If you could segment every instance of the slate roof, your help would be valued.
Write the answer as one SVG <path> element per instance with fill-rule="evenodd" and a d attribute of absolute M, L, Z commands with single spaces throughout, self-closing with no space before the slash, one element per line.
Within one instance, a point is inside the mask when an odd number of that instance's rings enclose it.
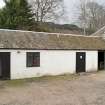
<path fill-rule="evenodd" d="M 67 35 L 56 33 L 51 33 L 35 32 L 27 31 L 11 30 L 5 30 L 1 29 L 0 32 L 0 49 L 30 49 L 45 50 L 43 49 L 48 50 L 70 50 L 72 49 L 79 50 L 77 49 L 82 50 L 105 50 L 105 43 L 104 39 L 103 39 L 100 37 L 93 36 L 89 36 L 85 37 L 87 36 L 77 35 Z"/>

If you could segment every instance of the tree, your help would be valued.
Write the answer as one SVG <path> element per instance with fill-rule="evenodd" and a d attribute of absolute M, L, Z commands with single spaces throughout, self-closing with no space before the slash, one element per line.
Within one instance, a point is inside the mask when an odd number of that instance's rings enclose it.
<path fill-rule="evenodd" d="M 98 29 L 103 27 L 105 24 L 104 20 L 105 22 L 105 8 L 101 5 L 96 2 L 90 2 L 88 3 L 87 4 L 88 13 L 89 23 L 89 28 L 91 29 L 98 30 Z"/>
<path fill-rule="evenodd" d="M 94 1 L 82 0 L 80 0 L 80 8 L 79 21 L 81 22 L 82 26 L 84 29 L 84 35 L 86 35 L 86 30 L 88 30 L 88 33 L 90 29 L 90 32 L 94 32 L 101 28 L 105 25 L 105 8 L 101 5 Z"/>
<path fill-rule="evenodd" d="M 0 28 L 4 28 L 15 29 L 20 29 L 31 30 L 32 24 L 33 26 L 33 21 L 34 21 L 32 12 L 31 7 L 26 0 L 4 0 L 5 4 L 5 7 L 0 10 Z"/>
<path fill-rule="evenodd" d="M 83 31 L 85 32 L 83 32 L 85 36 L 86 35 L 87 21 L 87 5 L 86 7 L 87 3 L 87 0 L 80 0 L 80 7 L 79 5 L 80 12 L 79 19 L 81 23 L 82 28 L 83 26 Z"/>
<path fill-rule="evenodd" d="M 52 20 L 57 19 L 61 16 L 63 15 L 64 11 L 63 3 L 64 5 L 63 0 L 33 0 L 29 2 L 31 3 L 34 14 L 35 20 L 38 22 L 42 22 Z"/>

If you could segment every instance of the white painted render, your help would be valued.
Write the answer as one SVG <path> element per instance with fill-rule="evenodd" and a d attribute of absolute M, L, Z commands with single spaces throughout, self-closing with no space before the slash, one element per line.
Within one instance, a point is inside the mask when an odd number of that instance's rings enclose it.
<path fill-rule="evenodd" d="M 76 52 L 86 52 L 86 72 L 97 71 L 98 69 L 98 51 L 80 51 L 82 50 L 78 51 L 74 50 L 75 51 L 71 50 L 0 50 L 0 52 L 11 52 L 11 79 L 20 79 L 24 78 L 37 77 L 47 75 L 58 75 L 62 74 L 71 73 L 71 74 L 76 73 Z M 26 52 L 40 52 L 40 67 L 26 67 Z"/>
<path fill-rule="evenodd" d="M 98 69 L 98 51 L 87 51 L 86 54 L 86 71 L 88 72 L 97 71 Z"/>
<path fill-rule="evenodd" d="M 11 71 L 11 79 L 25 78 L 36 77 L 46 75 L 57 75 L 67 73 L 75 73 L 75 64 L 76 60 L 75 53 L 71 51 L 50 51 L 46 50 L 48 51 L 27 51 L 28 52 L 40 52 L 40 67 L 26 67 L 26 51 L 21 51 L 19 52 L 21 53 L 17 54 L 17 51 L 12 52 L 11 55 L 11 65 L 12 63 L 11 69 L 12 73 Z"/>
<path fill-rule="evenodd" d="M 65 50 L 60 51 L 46 50 L 47 51 L 42 50 L 40 51 L 20 51 L 20 53 L 16 53 L 19 51 L 12 51 L 11 56 L 11 79 L 28 78 L 32 77 L 36 77 L 46 75 L 58 75 L 68 73 L 76 73 L 76 51 L 63 51 Z M 98 52 L 96 51 L 80 51 L 82 52 L 86 52 L 86 71 L 88 72 L 93 71 L 97 71 L 98 67 Z M 26 67 L 26 52 L 40 52 L 40 67 Z"/>

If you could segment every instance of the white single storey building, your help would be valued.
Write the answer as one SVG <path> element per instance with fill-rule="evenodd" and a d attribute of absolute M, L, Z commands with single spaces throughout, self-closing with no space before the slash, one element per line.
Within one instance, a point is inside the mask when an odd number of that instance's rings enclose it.
<path fill-rule="evenodd" d="M 46 75 L 59 75 L 69 73 L 70 73 L 91 72 L 103 69 L 105 68 L 105 53 L 104 55 L 105 49 L 105 40 L 98 36 L 92 36 L 72 35 L 67 35 L 56 33 L 51 33 L 35 32 L 29 31 L 9 30 L 2 30 L 1 28 L 0 33 L 0 77 L 4 78 L 15 79 L 29 78 L 34 77 L 38 77 Z"/>

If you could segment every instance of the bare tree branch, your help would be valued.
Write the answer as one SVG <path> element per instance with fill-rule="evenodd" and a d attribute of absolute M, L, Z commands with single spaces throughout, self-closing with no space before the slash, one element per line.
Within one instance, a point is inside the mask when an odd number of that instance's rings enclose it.
<path fill-rule="evenodd" d="M 105 25 L 105 8 L 101 5 L 94 1 L 84 0 L 80 0 L 80 7 L 79 5 L 80 9 L 79 20 L 81 22 L 82 26 L 84 29 L 84 35 L 86 35 L 86 30 L 88 27 L 88 29 L 96 31 L 97 30 Z"/>
<path fill-rule="evenodd" d="M 41 22 L 55 19 L 59 18 L 62 14 L 63 16 L 64 10 L 63 0 L 32 0 L 31 3 L 33 11 L 35 15 L 34 15 L 37 22 Z"/>

